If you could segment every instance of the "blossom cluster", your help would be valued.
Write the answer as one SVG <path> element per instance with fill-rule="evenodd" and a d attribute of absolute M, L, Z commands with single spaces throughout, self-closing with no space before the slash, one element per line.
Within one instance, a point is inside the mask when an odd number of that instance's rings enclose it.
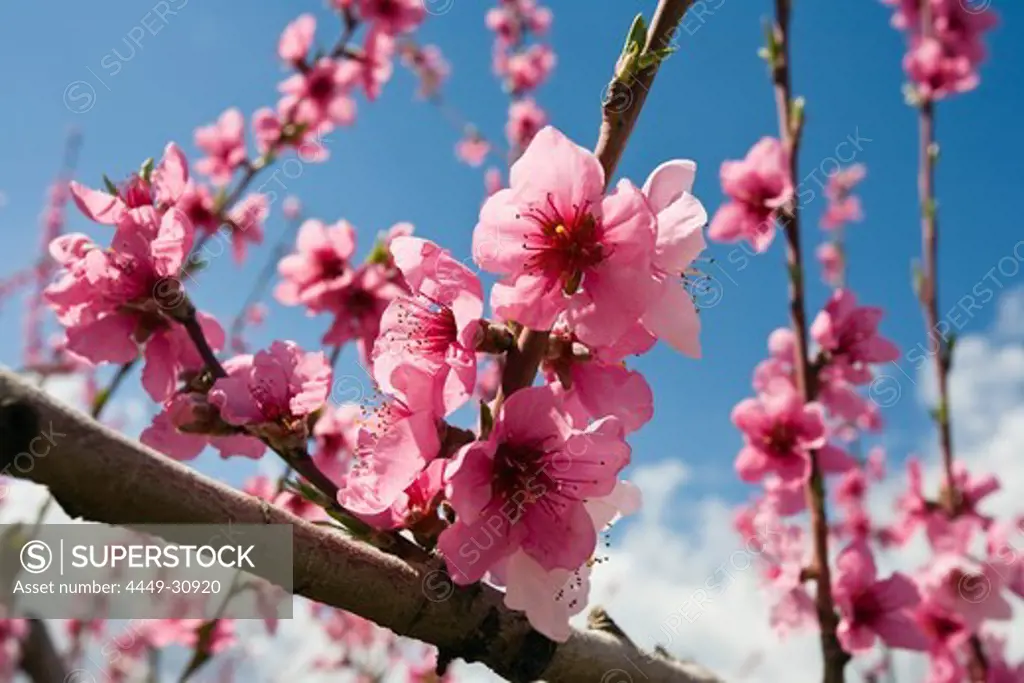
<path fill-rule="evenodd" d="M 904 69 L 921 97 L 928 99 L 938 99 L 973 90 L 979 82 L 977 70 L 988 54 L 982 40 L 983 34 L 997 24 L 997 18 L 989 3 L 974 3 L 952 0 L 883 0 L 894 9 L 892 25 L 907 33 L 908 49 L 903 61 Z"/>
<path fill-rule="evenodd" d="M 996 476 L 975 476 L 959 463 L 953 464 L 954 481 L 931 500 L 925 493 L 922 466 L 915 457 L 907 461 L 908 488 L 896 501 L 896 519 L 888 524 L 878 522 L 868 495 L 886 479 L 885 451 L 875 446 L 864 459 L 854 455 L 864 439 L 883 428 L 878 406 L 865 395 L 879 365 L 899 360 L 900 350 L 879 332 L 882 309 L 861 305 L 853 291 L 844 285 L 841 234 L 846 223 L 863 219 L 860 201 L 851 191 L 866 173 L 860 165 L 838 171 L 829 181 L 821 226 L 832 237 L 819 251 L 827 282 L 836 288 L 809 328 L 811 349 L 802 350 L 792 329 L 778 328 L 768 338 L 769 357 L 757 366 L 752 380 L 756 396 L 739 402 L 731 415 L 745 442 L 734 463 L 740 479 L 763 486 L 763 491 L 736 515 L 736 528 L 744 538 L 759 545 L 760 577 L 775 597 L 770 616 L 772 626 L 782 635 L 818 626 L 817 606 L 808 586 L 822 575 L 812 550 L 814 540 L 798 518 L 808 513 L 810 497 L 832 493 L 835 507 L 827 532 L 828 543 L 840 547 L 831 572 L 831 593 L 839 618 L 837 634 L 841 648 L 852 656 L 872 653 L 877 645 L 926 653 L 929 658 L 929 683 L 950 683 L 966 680 L 979 651 L 985 659 L 988 680 L 1018 680 L 1024 668 L 1005 661 L 1005 642 L 985 631 L 986 624 L 1011 618 L 1007 593 L 1024 594 L 1024 563 L 1011 538 L 1024 525 L 998 522 L 981 510 L 984 500 L 1000 487 Z M 780 207 L 792 199 L 785 155 L 779 142 L 765 138 L 753 148 L 745 161 L 723 163 L 722 184 L 728 202 L 716 215 L 708 234 L 724 241 L 747 239 L 760 251 L 769 247 Z M 925 567 L 881 578 L 873 546 L 892 550 L 913 543 L 922 530 L 932 555 Z M 802 353 L 807 353 L 810 392 L 797 384 Z"/>

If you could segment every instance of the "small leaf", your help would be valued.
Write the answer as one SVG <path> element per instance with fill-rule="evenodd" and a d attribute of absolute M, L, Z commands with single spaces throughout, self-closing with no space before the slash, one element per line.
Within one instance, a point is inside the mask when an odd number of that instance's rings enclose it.
<path fill-rule="evenodd" d="M 139 175 L 147 182 L 149 182 L 151 178 L 152 172 L 154 168 L 154 159 L 151 157 L 145 160 L 140 167 L 140 171 Z"/>
<path fill-rule="evenodd" d="M 494 418 L 491 409 L 487 402 L 480 400 L 480 436 L 481 440 L 488 438 L 493 428 L 494 422 Z"/>
<path fill-rule="evenodd" d="M 104 174 L 103 176 L 103 180 L 105 188 L 109 194 L 116 196 L 119 194 L 117 186 Z"/>

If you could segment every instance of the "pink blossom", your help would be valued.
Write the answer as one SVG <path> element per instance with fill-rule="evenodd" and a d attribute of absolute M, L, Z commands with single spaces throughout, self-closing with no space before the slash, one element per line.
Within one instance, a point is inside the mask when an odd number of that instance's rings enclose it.
<path fill-rule="evenodd" d="M 563 404 L 574 425 L 583 428 L 591 421 L 611 415 L 619 419 L 626 434 L 636 431 L 649 421 L 653 415 L 653 394 L 643 375 L 626 367 L 624 360 L 627 356 L 646 352 L 653 343 L 653 338 L 638 324 L 633 333 L 625 335 L 614 346 L 588 349 L 564 329 L 564 324 L 556 327 L 557 339 L 549 344 L 548 358 L 544 362 L 543 368 L 551 381 L 558 380 Z"/>
<path fill-rule="evenodd" d="M 275 341 L 268 350 L 259 352 L 253 356 L 239 356 L 234 359 L 227 377 L 218 379 L 209 393 L 209 402 L 220 409 L 221 418 L 229 424 L 246 427 L 253 433 L 273 439 L 292 437 L 298 437 L 304 442 L 308 435 L 306 418 L 324 405 L 329 390 L 331 371 L 322 352 L 304 352 L 292 341 Z"/>
<path fill-rule="evenodd" d="M 284 280 L 275 289 L 276 299 L 286 305 L 303 305 L 314 311 L 327 310 L 332 304 L 332 297 L 349 285 L 354 273 L 350 261 L 355 252 L 356 242 L 355 229 L 346 221 L 342 220 L 332 225 L 326 225 L 318 219 L 307 219 L 300 227 L 296 243 L 296 252 L 284 257 L 278 265 L 278 271 Z"/>
<path fill-rule="evenodd" d="M 1012 616 L 1012 607 L 1003 594 L 1005 583 L 997 568 L 989 563 L 980 564 L 958 553 L 941 553 L 932 559 L 919 579 L 921 592 L 927 600 L 933 601 L 944 609 L 959 615 L 970 629 L 977 629 L 987 620 L 1009 620 Z"/>
<path fill-rule="evenodd" d="M 285 117 L 313 128 L 336 125 L 349 125 L 355 121 L 356 105 L 350 94 L 351 88 L 361 76 L 362 68 L 353 60 L 337 60 L 327 57 L 322 57 L 306 71 L 295 74 L 281 83 L 278 89 L 284 94 L 278 105 L 279 111 L 286 112 Z"/>
<path fill-rule="evenodd" d="M 508 119 L 505 131 L 509 144 L 515 149 L 525 149 L 537 134 L 547 123 L 547 115 L 530 96 L 514 100 L 509 108 Z"/>
<path fill-rule="evenodd" d="M 396 370 L 391 379 L 396 388 L 401 391 L 403 398 L 388 399 L 363 419 L 358 437 L 358 458 L 339 491 L 338 500 L 345 507 L 370 522 L 391 522 L 396 503 L 401 505 L 409 488 L 437 455 L 441 447 L 434 383 L 430 375 L 412 365 L 405 365 Z"/>
<path fill-rule="evenodd" d="M 816 256 L 822 268 L 824 281 L 831 286 L 836 287 L 840 286 L 843 281 L 845 266 L 845 262 L 843 252 L 840 246 L 834 242 L 827 242 L 820 245 L 816 251 Z"/>
<path fill-rule="evenodd" d="M 460 140 L 456 145 L 456 156 L 465 163 L 473 167 L 479 167 L 483 163 L 490 151 L 490 145 L 485 138 L 482 137 L 474 131 L 470 131 L 467 135 Z"/>
<path fill-rule="evenodd" d="M 233 253 L 236 263 L 243 263 L 247 250 L 247 244 L 262 245 L 264 234 L 263 225 L 269 213 L 269 203 L 266 195 L 259 193 L 253 193 L 248 195 L 233 208 L 229 212 L 227 223 L 231 230 Z"/>
<path fill-rule="evenodd" d="M 422 0 L 355 0 L 362 18 L 385 33 L 393 36 L 408 32 L 416 28 L 426 18 L 426 7 Z"/>
<path fill-rule="evenodd" d="M 826 230 L 835 230 L 841 228 L 848 222 L 857 222 L 863 219 L 860 201 L 858 197 L 852 195 L 852 190 L 866 175 L 865 167 L 861 164 L 856 164 L 838 171 L 830 176 L 825 191 L 828 201 L 828 205 L 821 219 L 821 227 Z"/>
<path fill-rule="evenodd" d="M 136 174 L 118 188 L 116 196 L 106 191 L 88 188 L 73 181 L 69 184 L 72 197 L 83 214 L 91 220 L 101 224 L 116 225 L 125 213 L 144 207 L 154 207 L 161 212 L 174 205 L 184 191 L 188 178 L 188 163 L 182 151 L 173 143 L 169 143 L 165 148 L 163 157 L 148 179 Z M 136 222 L 142 219 L 135 217 Z"/>
<path fill-rule="evenodd" d="M 329 308 L 335 315 L 333 322 L 323 338 L 323 344 L 340 345 L 354 340 L 358 346 L 361 357 L 369 364 L 374 343 L 379 333 L 381 317 L 393 299 L 406 291 L 382 265 L 369 263 L 356 268 L 347 284 L 331 294 Z"/>
<path fill-rule="evenodd" d="M 159 329 L 172 323 L 165 313 L 181 301 L 181 286 L 176 280 L 191 248 L 193 239 L 192 229 L 184 215 L 176 209 L 169 209 L 161 219 L 151 207 L 122 214 L 110 249 L 104 251 L 82 234 L 71 234 L 59 238 L 51 244 L 51 256 L 65 268 L 59 278 L 45 290 L 44 296 L 67 331 L 67 351 L 92 362 L 126 363 L 138 357 L 138 344 L 144 343 Z"/>
<path fill-rule="evenodd" d="M 201 431 L 220 423 L 219 415 L 214 407 L 210 405 L 205 396 L 185 393 L 173 395 L 163 406 L 163 410 L 154 417 L 152 424 L 143 431 L 139 438 L 142 443 L 176 460 L 183 461 L 195 459 L 208 444 L 219 450 L 222 458 L 237 456 L 258 459 L 265 453 L 266 446 L 256 438 L 222 427 L 216 428 L 221 434 L 206 434 Z"/>
<path fill-rule="evenodd" d="M 948 655 L 958 650 L 969 638 L 971 633 L 963 619 L 954 612 L 950 611 L 936 602 L 925 593 L 920 601 L 913 609 L 912 614 L 920 629 L 928 636 L 930 643 L 929 649 L 934 660 L 938 655 Z"/>
<path fill-rule="evenodd" d="M 773 224 L 777 217 L 777 212 L 793 199 L 794 191 L 788 155 L 781 142 L 775 138 L 765 137 L 755 144 L 744 160 L 723 162 L 720 173 L 723 191 L 731 200 L 716 212 L 709 229 L 709 236 L 717 241 L 734 242 L 745 238 L 758 253 L 766 251 L 774 239 L 775 230 Z"/>
<path fill-rule="evenodd" d="M 757 397 L 743 400 L 732 411 L 732 421 L 743 432 L 745 443 L 736 460 L 737 473 L 745 481 L 760 481 L 768 472 L 775 472 L 784 482 L 808 476 L 811 453 L 817 449 L 819 465 L 824 472 L 839 472 L 847 470 L 853 463 L 850 457 L 837 448 L 826 445 L 826 433 L 821 405 L 814 403 L 804 403 L 793 387 L 783 382 L 777 382 Z"/>
<path fill-rule="evenodd" d="M 535 89 L 547 80 L 554 68 L 557 60 L 555 54 L 548 45 L 534 44 L 523 50 L 515 53 L 505 59 L 499 61 L 498 72 L 506 78 L 507 86 L 512 93 L 524 93 Z"/>
<path fill-rule="evenodd" d="M 282 211 L 285 218 L 290 221 L 296 221 L 300 219 L 302 214 L 302 203 L 295 195 L 289 195 L 284 200 L 282 204 Z"/>
<path fill-rule="evenodd" d="M 864 541 L 856 541 L 845 548 L 836 559 L 837 572 L 834 581 L 833 594 L 841 616 L 837 634 L 844 649 L 850 653 L 871 649 L 878 637 L 889 647 L 914 650 L 928 650 L 928 641 L 907 610 L 919 602 L 920 598 L 917 588 L 911 580 L 898 572 L 884 580 L 877 580 L 877 569 L 870 550 Z"/>
<path fill-rule="evenodd" d="M 201 230 L 208 233 L 212 233 L 217 230 L 221 223 L 215 199 L 209 187 L 203 184 L 198 184 L 194 180 L 190 180 L 175 206 L 185 214 L 188 220 L 195 230 Z"/>
<path fill-rule="evenodd" d="M 503 575 L 506 585 L 504 602 L 508 608 L 525 612 L 532 627 L 556 642 L 565 642 L 571 634 L 570 618 L 582 612 L 587 607 L 590 582 L 591 567 L 585 564 L 574 570 L 559 568 L 551 570 L 546 569 L 528 553 L 520 548 L 511 554 L 505 562 Z"/>
<path fill-rule="evenodd" d="M 374 26 L 367 34 L 364 46 L 363 55 L 361 62 L 362 70 L 362 83 L 368 99 L 372 102 L 380 96 L 384 84 L 389 81 L 393 73 L 393 57 L 395 49 L 394 37 Z"/>
<path fill-rule="evenodd" d="M 195 163 L 196 170 L 210 177 L 211 182 L 219 186 L 227 184 L 231 179 L 235 170 L 246 160 L 245 135 L 245 123 L 242 113 L 236 108 L 231 108 L 223 112 L 215 124 L 197 128 L 195 132 L 195 145 L 205 152 L 207 156 Z"/>
<path fill-rule="evenodd" d="M 305 61 L 313 42 L 316 26 L 316 18 L 310 14 L 302 14 L 286 26 L 280 38 L 278 45 L 278 55 L 282 60 L 291 64 L 300 64 Z"/>
<path fill-rule="evenodd" d="M 577 336 L 587 344 L 607 344 L 622 336 L 648 309 L 654 293 L 651 261 L 654 254 L 656 221 L 641 191 L 623 179 L 612 194 L 604 196 L 604 171 L 590 151 L 580 148 L 554 128 L 543 128 L 511 170 L 510 188 L 493 194 L 483 205 L 473 238 L 473 256 L 483 269 L 506 276 L 492 290 L 491 305 L 497 315 L 535 329 L 549 329 L 559 314 L 565 311 Z"/>
<path fill-rule="evenodd" d="M 344 474 L 356 451 L 358 442 L 360 407 L 356 404 L 345 404 L 334 409 L 326 408 L 317 421 L 313 430 L 315 445 L 312 458 L 320 470 L 333 480 L 339 481 Z"/>
<path fill-rule="evenodd" d="M 707 215 L 701 203 L 691 193 L 696 171 L 696 164 L 688 160 L 674 160 L 662 164 L 652 172 L 645 183 L 643 191 L 657 218 L 657 238 L 653 263 L 658 292 L 641 321 L 648 330 L 681 352 L 692 357 L 700 357 L 701 351 L 699 338 L 700 322 L 692 298 L 681 280 L 693 262 L 706 246 L 702 231 L 707 222 Z"/>
<path fill-rule="evenodd" d="M 397 370 L 408 364 L 417 365 L 433 378 L 437 394 L 443 403 L 438 412 L 449 414 L 465 403 L 473 393 L 476 376 L 476 346 L 482 333 L 480 318 L 483 312 L 482 289 L 476 276 L 447 252 L 428 240 L 414 237 L 398 237 L 391 242 L 391 253 L 411 290 L 411 296 L 398 296 L 389 304 L 380 321 L 380 331 L 373 350 L 373 376 L 385 393 L 404 398 L 391 379 Z"/>
<path fill-rule="evenodd" d="M 804 482 L 800 479 L 792 480 L 784 480 L 774 475 L 770 475 L 764 479 L 765 503 L 779 515 L 788 516 L 798 514 L 806 510 L 807 506 Z"/>
<path fill-rule="evenodd" d="M 437 517 L 437 507 L 444 491 L 444 471 L 447 460 L 435 459 L 428 464 L 415 478 L 410 485 L 396 495 L 394 500 L 388 508 L 378 513 L 359 515 L 362 519 L 376 528 L 386 530 L 412 527 L 431 516 Z"/>
<path fill-rule="evenodd" d="M 159 402 L 168 398 L 175 390 L 180 377 L 188 373 L 197 373 L 204 368 L 205 363 L 184 328 L 180 324 L 156 328 L 146 342 L 144 353 L 145 363 L 142 374 L 142 385 L 152 399 Z M 224 349 L 226 337 L 224 330 L 214 317 L 204 313 L 197 313 L 197 318 L 204 335 L 212 350 L 217 351 Z"/>
<path fill-rule="evenodd" d="M 1024 559 L 1011 539 L 1024 530 L 1024 517 L 1016 519 L 1016 523 L 1006 522 L 991 525 L 987 534 L 986 545 L 989 562 L 998 568 L 998 572 L 1004 579 L 1008 589 L 1024 599 Z"/>
<path fill-rule="evenodd" d="M 824 309 L 820 312 L 810 328 L 811 335 L 828 355 L 828 363 L 848 380 L 856 384 L 863 384 L 871 381 L 870 365 L 899 360 L 900 350 L 891 342 L 880 335 L 877 329 L 883 313 L 880 308 L 857 305 L 856 297 L 850 290 L 841 289 L 834 292 Z"/>
<path fill-rule="evenodd" d="M 462 447 L 448 471 L 448 499 L 457 516 L 455 523 L 441 534 L 438 544 L 456 584 L 474 583 L 501 560 L 520 548 L 547 571 L 559 568 L 573 570 L 584 564 L 594 551 L 598 535 L 584 503 L 588 499 L 609 495 L 616 487 L 617 475 L 630 461 L 630 448 L 623 439 L 622 427 L 613 416 L 596 421 L 584 431 L 572 429 L 551 387 L 531 387 L 515 393 L 502 405 L 489 438 Z"/>

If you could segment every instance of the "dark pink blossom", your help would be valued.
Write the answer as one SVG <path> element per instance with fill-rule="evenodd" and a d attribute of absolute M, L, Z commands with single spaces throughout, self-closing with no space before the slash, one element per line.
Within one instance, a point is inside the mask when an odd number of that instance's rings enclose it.
<path fill-rule="evenodd" d="M 914 650 L 928 650 L 928 639 L 915 622 L 908 610 L 920 601 L 920 596 L 914 583 L 907 577 L 897 572 L 887 579 L 879 581 L 874 559 L 865 541 L 856 541 L 846 547 L 836 559 L 837 571 L 834 580 L 833 593 L 841 618 L 837 633 L 841 644 L 847 652 L 858 652 L 873 648 L 877 637 L 889 647 Z"/>
<path fill-rule="evenodd" d="M 777 212 L 793 199 L 794 191 L 789 164 L 789 157 L 781 142 L 775 138 L 765 137 L 753 146 L 744 160 L 723 162 L 720 173 L 723 192 L 728 196 L 730 201 L 718 209 L 712 220 L 708 234 L 712 239 L 727 242 L 747 240 L 757 252 L 764 252 L 774 240 Z"/>

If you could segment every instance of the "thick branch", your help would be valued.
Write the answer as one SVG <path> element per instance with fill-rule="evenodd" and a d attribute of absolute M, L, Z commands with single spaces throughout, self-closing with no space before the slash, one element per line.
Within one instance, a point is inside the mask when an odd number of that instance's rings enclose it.
<path fill-rule="evenodd" d="M 66 683 L 70 680 L 67 669 L 50 636 L 45 621 L 32 618 L 29 622 L 29 632 L 22 644 L 20 666 L 29 679 L 35 683 Z"/>
<path fill-rule="evenodd" d="M 6 369 L 0 369 L 0 461 L 7 465 L 18 453 L 29 452 L 29 442 L 45 431 L 54 443 L 48 453 L 9 471 L 46 486 L 69 515 L 111 524 L 205 524 L 250 523 L 289 524 L 293 526 L 294 587 L 297 594 L 355 613 L 397 633 L 439 646 L 443 657 L 480 661 L 511 681 L 547 680 L 552 683 L 601 680 L 611 670 L 636 671 L 646 682 L 709 683 L 719 680 L 703 668 L 640 652 L 627 641 L 604 632 L 576 631 L 565 644 L 555 644 L 532 629 L 522 614 L 503 607 L 501 593 L 484 585 L 455 590 L 440 565 L 409 563 L 324 527 L 315 525 L 200 474 L 125 437 L 49 397 Z"/>

